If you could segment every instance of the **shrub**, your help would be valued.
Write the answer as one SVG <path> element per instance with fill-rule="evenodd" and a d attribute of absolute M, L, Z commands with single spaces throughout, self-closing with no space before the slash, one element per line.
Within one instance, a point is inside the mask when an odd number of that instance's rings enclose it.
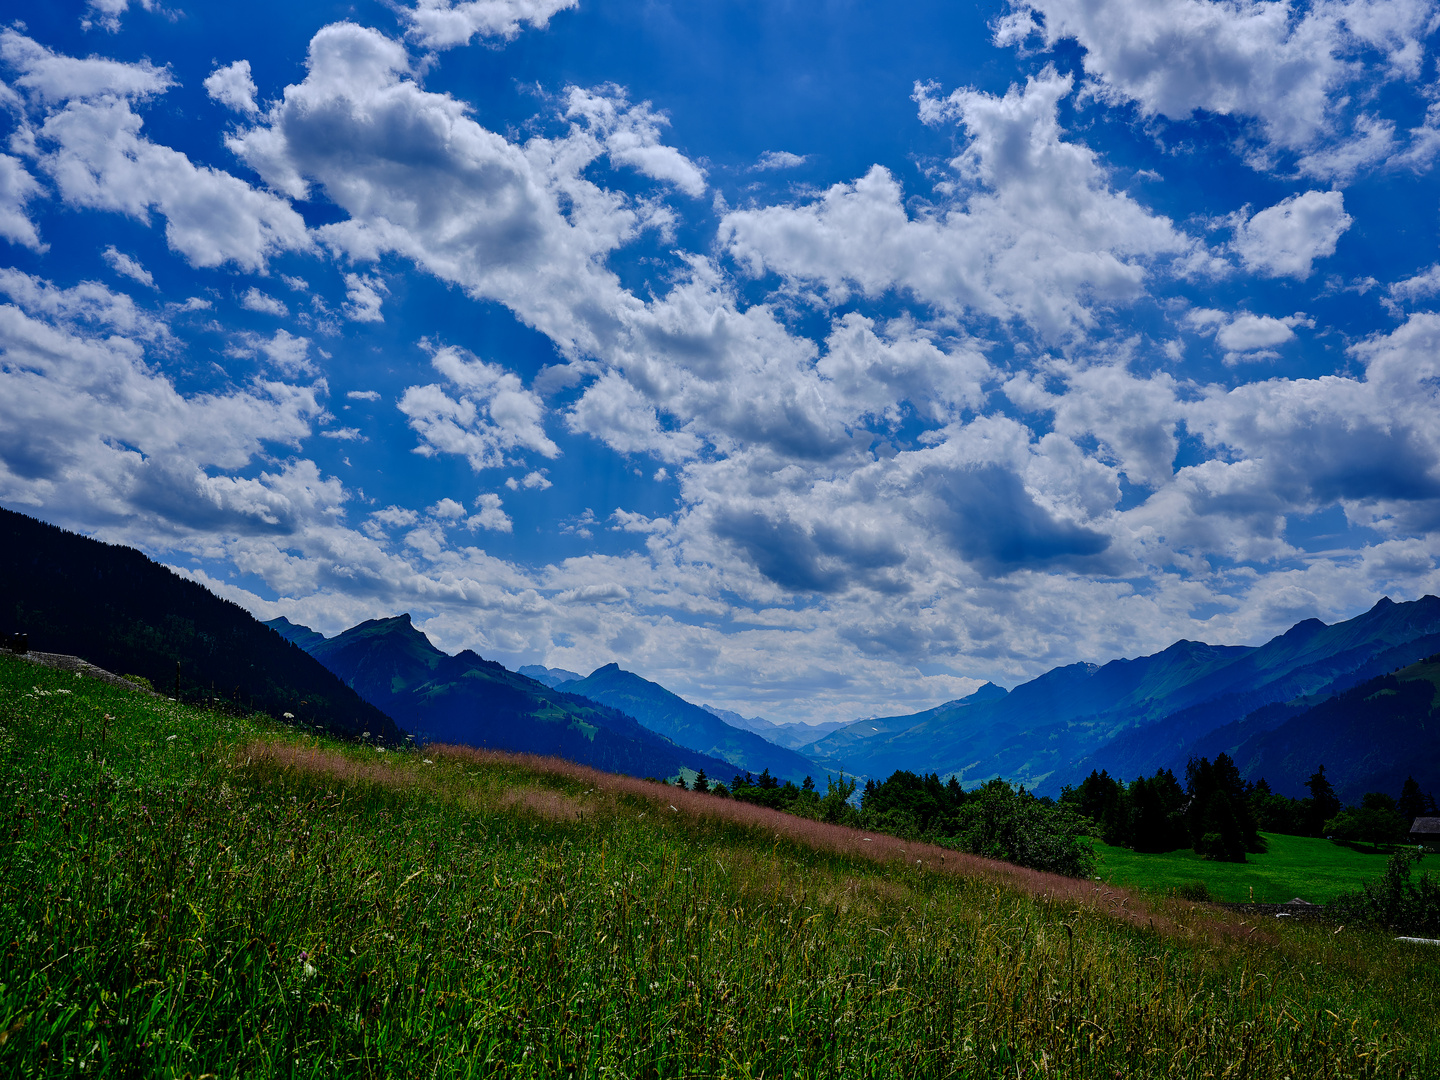
<path fill-rule="evenodd" d="M 1440 881 L 1426 873 L 1412 879 L 1412 868 L 1424 857 L 1416 850 L 1401 850 L 1390 858 L 1384 878 L 1356 891 L 1343 894 L 1329 905 L 1328 913 L 1337 920 L 1349 924 L 1370 926 L 1404 933 L 1440 937 Z"/>
<path fill-rule="evenodd" d="M 1023 866 L 1073 877 L 1091 878 L 1095 870 L 1095 854 L 1086 838 L 1088 820 L 1064 806 L 1046 804 L 1021 788 L 1018 792 L 997 778 L 971 794 L 958 812 L 959 828 L 955 835 L 941 841 L 968 852 L 1001 859 Z"/>

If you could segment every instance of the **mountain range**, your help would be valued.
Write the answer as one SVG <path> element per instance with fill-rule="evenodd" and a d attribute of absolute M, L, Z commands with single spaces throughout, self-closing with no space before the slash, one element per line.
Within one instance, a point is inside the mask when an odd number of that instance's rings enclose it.
<path fill-rule="evenodd" d="M 793 750 L 776 745 L 756 733 L 727 724 L 722 718 L 635 674 L 624 671 L 613 663 L 601 667 L 583 679 L 560 684 L 565 691 L 602 703 L 633 716 L 646 727 L 679 743 L 722 759 L 736 767 L 723 774 L 710 776 L 728 783 L 735 769 L 760 773 L 767 770 L 776 778 L 801 783 L 806 776 L 814 777 L 817 768 L 812 761 Z"/>
<path fill-rule="evenodd" d="M 969 696 L 921 712 L 818 725 L 781 724 L 687 701 L 662 686 L 610 663 L 587 675 L 536 665 L 515 672 L 466 650 L 453 657 L 436 648 L 405 616 L 367 621 L 333 638 L 280 618 L 268 624 L 132 549 L 100 543 L 0 507 L 0 632 L 27 634 L 32 649 L 73 654 L 187 698 L 221 699 L 348 735 L 402 740 L 405 730 L 424 738 L 563 756 L 617 772 L 668 777 L 685 768 L 727 781 L 736 771 L 768 772 L 782 780 L 841 773 L 881 779 L 897 769 L 959 777 L 968 787 L 998 776 L 1048 795 L 1100 768 L 1124 780 L 1167 767 L 1181 774 L 1190 757 L 1229 753 L 1247 779 L 1265 778 L 1279 794 L 1303 795 L 1305 780 L 1322 763 L 1341 798 L 1394 789 L 1411 773 L 1427 788 L 1440 787 L 1440 726 L 1431 721 L 1440 697 L 1440 597 L 1402 603 L 1381 599 L 1366 613 L 1333 625 L 1306 619 L 1259 647 L 1214 645 L 1183 640 L 1147 657 L 1060 666 L 1008 691 L 988 682 Z"/>
<path fill-rule="evenodd" d="M 1274 760 L 1249 744 L 1277 727 L 1300 718 L 1329 699 L 1378 676 L 1440 651 L 1440 598 L 1430 596 L 1402 605 L 1385 598 L 1357 618 L 1328 626 L 1318 620 L 1305 620 L 1260 647 L 1218 646 L 1183 640 L 1156 654 L 1099 665 L 1080 663 L 1056 668 L 1004 694 L 998 688 L 916 714 L 855 722 L 806 748 L 819 765 L 880 777 L 900 768 L 958 776 L 967 784 L 999 776 L 1051 795 L 1097 768 L 1125 777 L 1147 775 L 1164 766 L 1181 772 L 1191 755 L 1231 752 L 1248 778 L 1258 780 L 1263 763 Z M 1322 761 L 1317 757 L 1298 779 L 1265 776 L 1277 791 L 1292 795 Z"/>
<path fill-rule="evenodd" d="M 834 731 L 847 725 L 850 721 L 828 721 L 812 724 L 798 722 L 776 723 L 761 717 L 745 717 L 739 713 L 706 704 L 700 706 L 732 727 L 752 732 L 772 743 L 794 750 L 801 750 Z"/>
<path fill-rule="evenodd" d="M 435 647 L 407 615 L 364 622 L 330 639 L 281 617 L 265 624 L 303 648 L 369 702 L 423 740 L 557 756 L 613 772 L 661 777 L 674 776 L 683 768 L 729 778 L 730 764 L 679 744 L 642 726 L 633 717 L 603 704 L 546 685 L 465 649 L 452 657 Z"/>

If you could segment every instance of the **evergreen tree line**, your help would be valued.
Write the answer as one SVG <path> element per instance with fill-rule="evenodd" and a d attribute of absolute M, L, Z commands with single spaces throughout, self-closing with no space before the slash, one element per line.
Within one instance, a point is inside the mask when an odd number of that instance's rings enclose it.
<path fill-rule="evenodd" d="M 923 776 L 901 769 L 882 782 L 867 780 L 857 807 L 851 801 L 857 786 L 852 779 L 827 777 L 827 789 L 823 796 L 809 776 L 799 786 L 789 781 L 782 784 L 766 770 L 757 777 L 748 772 L 735 776 L 729 786 L 712 782 L 701 772 L 689 787 L 817 820 L 865 829 L 1013 862 L 1026 867 L 1078 877 L 1092 877 L 1095 867 L 1093 850 L 1086 839 L 1090 824 L 1072 809 L 995 779 L 968 793 L 954 777 L 943 784 L 936 773 Z"/>
<path fill-rule="evenodd" d="M 1414 817 L 1437 812 L 1433 797 L 1422 792 L 1413 776 L 1407 779 L 1398 798 L 1379 792 L 1366 794 L 1359 805 L 1346 807 L 1336 795 L 1322 764 L 1307 782 L 1309 797 L 1297 799 L 1274 793 L 1263 778 L 1255 782 L 1244 781 L 1231 757 L 1221 752 L 1214 760 L 1193 757 L 1187 765 L 1184 786 L 1168 768 L 1124 784 L 1104 771 L 1093 771 L 1080 785 L 1063 789 L 1059 802 L 1093 823 L 1093 831 L 1107 843 L 1151 854 L 1189 847 L 1206 858 L 1244 863 L 1247 854 L 1266 850 L 1261 831 L 1382 844 L 1404 841 Z"/>

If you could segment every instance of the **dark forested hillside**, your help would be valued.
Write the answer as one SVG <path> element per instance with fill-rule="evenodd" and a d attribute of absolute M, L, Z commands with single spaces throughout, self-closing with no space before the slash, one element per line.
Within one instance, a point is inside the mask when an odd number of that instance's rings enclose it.
<path fill-rule="evenodd" d="M 133 549 L 92 540 L 0 507 L 0 631 L 27 634 L 31 649 L 76 655 L 115 673 L 141 675 L 169 694 L 178 689 L 182 698 L 217 697 L 279 717 L 288 712 L 302 722 L 351 736 L 367 732 L 391 742 L 404 736 L 389 717 L 363 699 L 305 652 L 281 637 L 238 606 L 179 576 Z"/>
<path fill-rule="evenodd" d="M 435 647 L 406 615 L 364 622 L 329 640 L 291 623 L 274 627 L 305 643 L 312 655 L 364 697 L 419 736 L 431 741 L 558 756 L 605 770 L 639 776 L 669 777 L 684 767 L 716 776 L 728 775 L 726 762 L 681 746 L 648 730 L 624 713 L 576 695 L 554 689 L 466 650 L 452 657 Z"/>
<path fill-rule="evenodd" d="M 1322 764 L 1336 793 L 1344 802 L 1357 802 L 1367 791 L 1398 792 L 1408 777 L 1415 776 L 1427 790 L 1440 778 L 1440 712 L 1435 708 L 1440 697 L 1440 659 L 1439 655 L 1368 681 L 1292 716 L 1271 730 L 1258 732 L 1233 749 L 1231 754 L 1244 777 L 1252 780 L 1263 777 L 1276 793 L 1297 797 L 1304 794 L 1307 778 Z"/>

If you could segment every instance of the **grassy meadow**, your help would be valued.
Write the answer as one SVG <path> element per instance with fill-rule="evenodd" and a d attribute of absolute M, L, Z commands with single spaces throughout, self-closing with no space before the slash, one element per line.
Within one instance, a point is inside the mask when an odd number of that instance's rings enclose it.
<path fill-rule="evenodd" d="M 1248 854 L 1246 864 L 1208 861 L 1188 849 L 1159 854 L 1144 854 L 1094 841 L 1095 850 L 1100 859 L 1096 874 L 1112 885 L 1163 893 L 1198 882 L 1203 883 L 1214 901 L 1234 903 L 1282 903 L 1296 897 L 1322 905 L 1377 878 L 1384 874 L 1389 855 L 1388 851 L 1363 850 L 1322 839 L 1263 833 L 1268 851 Z M 1432 870 L 1430 859 L 1421 864 L 1421 871 Z"/>
<path fill-rule="evenodd" d="M 0 1075 L 15 1076 L 985 1077 L 1419 1077 L 1440 1074 L 1440 969 L 1433 954 L 1377 936 L 1238 918 L 1215 909 L 1059 878 L 557 763 L 463 750 L 385 753 L 190 707 L 2 657 L 0 671 Z"/>

